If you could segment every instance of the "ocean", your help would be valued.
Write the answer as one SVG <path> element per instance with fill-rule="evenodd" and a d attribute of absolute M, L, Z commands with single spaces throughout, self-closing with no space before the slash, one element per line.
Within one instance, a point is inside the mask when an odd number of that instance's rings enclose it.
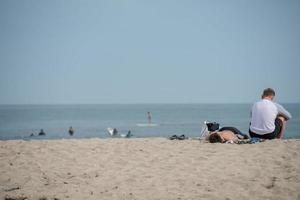
<path fill-rule="evenodd" d="M 175 134 L 179 135 L 184 134 L 189 137 L 199 137 L 201 130 L 204 121 L 218 122 L 221 126 L 233 126 L 239 129 L 244 133 L 248 133 L 251 104 L 127 104 L 101 104 L 97 105 L 0 105 L 0 140 L 17 139 L 46 139 L 79 138 L 106 138 L 111 137 L 106 129 L 109 127 L 116 128 L 121 133 L 126 133 L 130 130 L 134 138 L 153 137 L 168 137 Z M 282 104 L 291 113 L 293 117 L 288 123 L 285 138 L 300 138 L 300 104 Z M 147 111 L 151 112 L 152 120 L 157 126 L 148 127 L 146 126 L 139 126 L 139 124 L 147 124 Z M 68 130 L 71 125 L 75 131 L 73 136 L 68 135 Z M 42 128 L 46 134 L 45 136 L 36 136 Z M 33 138 L 29 135 L 33 133 Z"/>

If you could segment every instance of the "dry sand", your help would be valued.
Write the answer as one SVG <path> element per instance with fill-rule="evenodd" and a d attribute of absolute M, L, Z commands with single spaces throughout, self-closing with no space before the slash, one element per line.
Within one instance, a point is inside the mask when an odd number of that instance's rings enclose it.
<path fill-rule="evenodd" d="M 170 199 L 174 200 L 179 199 L 220 199 L 224 200 L 235 199 L 300 199 L 300 140 L 287 140 L 283 141 L 277 140 L 254 144 L 237 145 L 233 144 L 211 144 L 200 142 L 196 140 L 172 141 L 161 138 L 151 139 L 97 139 L 21 141 L 0 141 L 0 199 L 22 197 L 30 199 L 76 199 L 80 200 L 89 199 L 160 199 L 165 200 Z"/>

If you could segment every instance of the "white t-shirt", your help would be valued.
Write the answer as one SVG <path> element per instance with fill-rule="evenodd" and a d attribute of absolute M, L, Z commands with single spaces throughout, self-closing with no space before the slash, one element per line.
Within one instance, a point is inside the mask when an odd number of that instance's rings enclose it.
<path fill-rule="evenodd" d="M 291 114 L 287 111 L 280 105 L 271 101 L 266 99 L 263 99 L 253 104 L 251 115 L 251 121 L 250 130 L 255 133 L 261 135 L 272 133 L 275 129 L 275 120 L 278 115 L 279 114 L 283 115 L 286 119 L 290 119 L 291 118 Z"/>

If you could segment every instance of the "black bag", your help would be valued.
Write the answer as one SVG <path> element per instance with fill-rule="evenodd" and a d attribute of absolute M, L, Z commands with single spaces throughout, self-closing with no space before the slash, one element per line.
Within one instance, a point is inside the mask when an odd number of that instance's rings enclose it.
<path fill-rule="evenodd" d="M 213 132 L 219 130 L 219 124 L 215 122 L 213 122 L 205 124 L 207 125 L 208 131 Z"/>

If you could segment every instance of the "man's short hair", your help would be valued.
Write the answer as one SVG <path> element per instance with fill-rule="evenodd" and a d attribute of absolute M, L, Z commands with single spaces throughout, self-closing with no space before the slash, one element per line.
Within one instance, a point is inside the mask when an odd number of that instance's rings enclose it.
<path fill-rule="evenodd" d="M 220 135 L 217 133 L 212 133 L 209 137 L 208 139 L 210 143 L 222 143 L 222 139 Z"/>
<path fill-rule="evenodd" d="M 275 91 L 271 88 L 267 88 L 263 91 L 262 98 L 269 96 L 275 96 Z"/>

